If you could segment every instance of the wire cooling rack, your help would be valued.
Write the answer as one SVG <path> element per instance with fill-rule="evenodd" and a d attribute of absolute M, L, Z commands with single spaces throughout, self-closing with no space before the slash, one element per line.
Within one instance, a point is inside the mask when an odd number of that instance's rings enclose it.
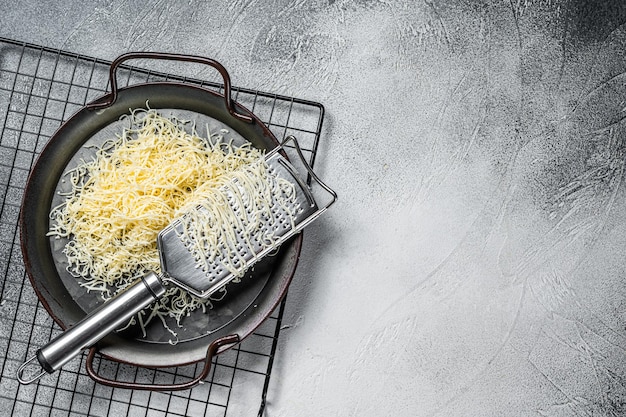
<path fill-rule="evenodd" d="M 124 390 L 96 384 L 84 371 L 85 354 L 77 357 L 55 374 L 47 375 L 37 383 L 25 386 L 17 382 L 16 369 L 39 348 L 61 331 L 38 300 L 26 275 L 19 242 L 18 221 L 21 199 L 29 172 L 38 154 L 54 132 L 62 123 L 85 104 L 104 94 L 108 88 L 108 73 L 110 62 L 36 45 L 0 38 L 0 192 L 2 199 L 0 216 L 0 416 L 236 416 L 258 409 L 259 417 L 263 414 L 284 306 L 284 301 L 258 330 L 236 347 L 213 358 L 212 370 L 204 383 L 190 390 L 168 393 Z M 233 98 L 258 116 L 279 139 L 290 134 L 296 135 L 312 166 L 316 155 L 325 109 L 319 103 L 242 88 L 233 88 Z M 93 363 L 96 368 L 110 375 L 135 382 L 174 383 L 197 374 L 203 364 L 156 370 L 131 367 L 100 358 Z M 194 84 L 219 91 L 223 87 L 218 83 L 134 67 L 124 66 L 118 70 L 119 85 L 131 85 L 142 82 L 173 80 Z"/>

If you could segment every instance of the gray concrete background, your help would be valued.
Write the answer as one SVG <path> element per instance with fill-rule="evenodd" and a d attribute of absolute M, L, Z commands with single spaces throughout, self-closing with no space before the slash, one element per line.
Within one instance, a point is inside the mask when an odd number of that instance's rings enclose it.
<path fill-rule="evenodd" d="M 0 35 L 106 59 L 131 50 L 154 50 L 205 55 L 224 63 L 237 85 L 321 101 L 328 114 L 317 169 L 341 196 L 336 206 L 309 231 L 298 272 L 291 289 L 268 399 L 267 416 L 618 416 L 626 414 L 626 305 L 625 301 L 626 197 L 624 191 L 626 84 L 626 7 L 623 2 L 574 0 L 444 1 L 170 1 L 49 1 L 16 0 L 0 2 Z"/>

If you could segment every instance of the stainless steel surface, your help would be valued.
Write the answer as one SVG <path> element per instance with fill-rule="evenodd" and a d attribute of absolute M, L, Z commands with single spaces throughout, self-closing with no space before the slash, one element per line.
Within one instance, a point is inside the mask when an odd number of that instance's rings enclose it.
<path fill-rule="evenodd" d="M 157 275 L 153 273 L 149 273 L 137 280 L 135 284 L 120 293 L 86 316 L 84 320 L 69 328 L 45 346 L 38 350 L 37 357 L 43 368 L 50 373 L 58 370 L 78 354 L 92 346 L 106 335 L 115 330 L 127 324 L 131 317 L 166 293 L 166 288 L 161 284 Z"/>
<path fill-rule="evenodd" d="M 278 177 L 288 181 L 294 186 L 295 197 L 288 201 L 281 202 L 275 194 L 270 206 L 273 218 L 263 219 L 255 233 L 256 237 L 248 242 L 244 234 L 237 233 L 238 241 L 236 245 L 238 256 L 237 270 L 247 270 L 260 259 L 277 249 L 284 242 L 298 233 L 315 218 L 321 214 L 310 190 L 293 166 L 279 153 L 274 152 L 265 159 L 268 165 L 268 183 L 271 189 L 278 189 Z M 212 260 L 198 263 L 195 259 L 195 248 L 200 242 L 185 239 L 187 227 L 194 228 L 194 224 L 179 218 L 158 234 L 158 244 L 164 279 L 199 297 L 207 298 L 237 277 L 229 263 L 233 247 L 221 245 Z M 254 224 L 253 213 L 246 207 L 240 207 L 237 199 L 232 197 L 238 189 L 237 195 L 246 196 L 248 192 L 235 180 L 232 188 L 226 188 L 230 210 L 240 218 L 246 220 L 244 224 Z M 271 244 L 264 240 L 261 236 L 272 236 Z M 201 206 L 196 210 L 203 211 Z M 206 248 L 205 252 L 212 248 Z"/>
<path fill-rule="evenodd" d="M 55 372 L 80 353 L 92 346 L 106 335 L 128 323 L 132 316 L 165 294 L 166 289 L 161 283 L 157 275 L 153 273 L 149 273 L 139 279 L 132 285 L 92 312 L 81 321 L 68 329 L 37 351 L 36 358 L 43 369 L 49 373 Z M 32 359 L 28 359 L 18 370 L 18 377 L 22 383 L 32 383 L 37 379 L 25 377 Z"/>

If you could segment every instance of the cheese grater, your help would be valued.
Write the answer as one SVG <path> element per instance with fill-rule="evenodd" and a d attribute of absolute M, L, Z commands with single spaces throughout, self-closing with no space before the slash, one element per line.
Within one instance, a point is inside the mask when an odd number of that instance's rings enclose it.
<path fill-rule="evenodd" d="M 270 216 L 262 219 L 254 239 L 248 240 L 240 233 L 235 245 L 229 245 L 222 241 L 217 243 L 212 259 L 196 259 L 190 262 L 189 255 L 194 253 L 200 243 L 185 237 L 185 229 L 193 228 L 194 222 L 185 221 L 186 215 L 177 219 L 159 233 L 157 240 L 163 274 L 162 279 L 173 283 L 199 297 L 206 298 L 246 270 L 258 260 L 276 249 L 283 242 L 299 231 L 320 212 L 310 189 L 287 160 L 279 152 L 273 152 L 265 158 L 269 169 L 266 181 L 271 189 L 278 190 L 278 178 L 288 179 L 296 191 L 292 199 L 286 200 L 278 198 L 277 193 L 273 193 L 271 204 L 266 211 Z M 233 181 L 227 193 L 229 206 L 239 219 L 252 216 L 233 194 L 244 194 L 245 190 L 237 181 Z M 203 206 L 199 206 L 194 214 L 202 219 Z M 265 242 L 263 236 L 270 236 L 276 239 L 270 243 Z M 228 262 L 233 252 L 235 252 L 235 263 Z"/>
<path fill-rule="evenodd" d="M 82 320 L 37 351 L 36 355 L 25 362 L 18 370 L 18 380 L 24 384 L 32 383 L 47 373 L 53 373 L 82 351 L 92 346 L 106 335 L 128 322 L 132 316 L 165 294 L 164 282 L 170 282 L 199 297 L 206 298 L 239 276 L 261 258 L 277 250 L 282 243 L 294 236 L 328 209 L 336 200 L 337 194 L 320 180 L 306 161 L 296 139 L 291 135 L 265 156 L 265 160 L 269 168 L 267 182 L 275 190 L 272 183 L 280 179 L 288 181 L 295 192 L 289 200 L 281 199 L 273 193 L 268 217 L 263 218 L 252 239 L 245 238 L 244 233 L 236 233 L 235 245 L 226 245 L 221 241 L 213 248 L 211 258 L 199 257 L 206 248 L 199 248 L 199 243 L 190 240 L 184 229 L 193 223 L 186 222 L 186 215 L 199 214 L 194 218 L 202 218 L 202 213 L 188 213 L 178 218 L 159 233 L 157 243 L 161 265 L 161 275 L 149 272 L 123 291 L 92 312 Z M 312 191 L 294 166 L 280 153 L 291 140 L 302 164 L 313 181 L 321 186 L 330 198 L 323 206 L 319 206 Z M 240 218 L 245 220 L 251 215 L 241 203 L 246 198 L 238 199 L 229 195 L 228 202 L 230 208 Z M 43 370 L 27 377 L 26 368 L 36 359 Z M 240 185 L 233 181 L 228 185 L 226 194 L 246 193 Z M 230 260 L 234 251 L 237 255 L 234 265 Z M 195 210 L 205 210 L 201 204 Z M 266 236 L 272 236 L 271 242 L 267 241 Z"/>

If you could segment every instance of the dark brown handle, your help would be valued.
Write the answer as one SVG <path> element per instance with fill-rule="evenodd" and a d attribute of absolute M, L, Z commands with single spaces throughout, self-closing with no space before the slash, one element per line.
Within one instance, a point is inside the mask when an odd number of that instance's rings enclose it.
<path fill-rule="evenodd" d="M 235 110 L 231 94 L 231 82 L 229 74 L 223 66 L 218 62 L 209 58 L 199 56 L 167 53 L 151 52 L 132 52 L 121 55 L 112 62 L 109 73 L 110 80 L 111 92 L 107 100 L 89 104 L 86 107 L 93 110 L 107 107 L 113 104 L 117 98 L 118 90 L 116 72 L 118 67 L 124 62 L 133 59 L 147 59 L 170 60 L 198 63 L 208 65 L 216 69 L 222 76 L 224 87 L 224 96 L 226 108 L 233 117 L 245 122 L 252 123 L 253 119 L 251 116 L 239 113 Z"/>
<path fill-rule="evenodd" d="M 98 383 L 116 388 L 140 390 L 163 391 L 176 391 L 189 389 L 198 384 L 210 374 L 212 359 L 221 347 L 238 343 L 240 339 L 238 335 L 230 335 L 214 340 L 208 347 L 203 369 L 199 375 L 192 379 L 186 382 L 178 384 L 145 384 L 133 382 L 119 381 L 106 378 L 98 374 L 93 367 L 93 360 L 97 350 L 94 346 L 90 349 L 86 360 L 86 368 L 88 375 Z"/>

